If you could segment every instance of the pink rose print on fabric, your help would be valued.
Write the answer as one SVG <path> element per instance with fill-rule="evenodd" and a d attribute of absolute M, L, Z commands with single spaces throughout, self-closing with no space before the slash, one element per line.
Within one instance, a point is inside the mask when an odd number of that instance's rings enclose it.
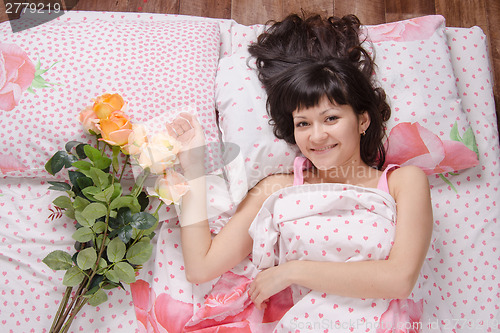
<path fill-rule="evenodd" d="M 227 329 L 232 328 L 238 332 L 251 331 L 249 325 L 249 320 L 256 320 L 261 322 L 262 313 L 259 319 L 253 317 L 258 316 L 257 311 L 247 292 L 251 280 L 244 276 L 238 275 L 231 272 L 225 272 L 215 285 L 202 306 L 195 314 L 190 322 L 187 326 L 189 331 L 194 331 L 203 329 L 203 332 L 219 332 L 222 326 L 227 326 Z"/>
<path fill-rule="evenodd" d="M 439 26 L 439 25 L 443 23 L 444 18 L 442 16 L 432 15 L 408 20 L 369 27 L 368 32 L 369 39 L 373 42 L 394 41 L 400 42 L 426 39 L 430 38 Z"/>
<path fill-rule="evenodd" d="M 379 327 L 376 332 L 379 333 L 416 333 L 420 331 L 422 327 L 421 318 L 423 311 L 423 300 L 416 302 L 409 299 L 397 299 L 391 301 L 387 310 L 382 315 L 380 320 Z"/>
<path fill-rule="evenodd" d="M 386 160 L 385 164 L 414 165 L 420 167 L 427 174 L 438 174 L 460 170 L 476 166 L 479 163 L 477 153 L 474 149 L 475 145 L 475 139 L 468 134 L 460 138 L 455 126 L 452 131 L 454 140 L 442 140 L 436 135 L 418 123 L 411 123 L 405 122 L 397 125 L 392 129 L 385 144 L 387 152 Z"/>
<path fill-rule="evenodd" d="M 23 164 L 18 160 L 11 154 L 7 155 L 0 153 L 0 172 L 5 173 L 13 171 L 24 171 L 28 169 L 28 167 Z"/>
<path fill-rule="evenodd" d="M 24 51 L 18 46 L 14 44 L 0 43 L 0 110 L 11 111 L 18 103 L 22 94 L 31 84 L 35 76 L 35 67 Z"/>
<path fill-rule="evenodd" d="M 157 297 L 147 281 L 142 280 L 138 280 L 134 283 L 130 284 L 139 331 L 142 333 L 163 333 L 182 332 L 187 321 L 192 317 L 193 309 L 193 305 L 176 300 L 166 293 L 162 293 Z"/>

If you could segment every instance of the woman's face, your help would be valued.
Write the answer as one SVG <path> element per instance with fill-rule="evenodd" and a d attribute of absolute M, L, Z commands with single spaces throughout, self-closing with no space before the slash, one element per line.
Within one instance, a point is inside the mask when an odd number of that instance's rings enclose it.
<path fill-rule="evenodd" d="M 362 162 L 360 155 L 360 141 L 361 133 L 367 129 L 370 123 L 367 111 L 361 115 L 357 115 L 350 105 L 334 105 L 325 96 L 317 106 L 304 109 L 296 110 L 292 113 L 294 125 L 294 134 L 296 143 L 304 156 L 308 158 L 318 170 L 326 170 L 337 167 L 346 166 L 355 166 Z"/>

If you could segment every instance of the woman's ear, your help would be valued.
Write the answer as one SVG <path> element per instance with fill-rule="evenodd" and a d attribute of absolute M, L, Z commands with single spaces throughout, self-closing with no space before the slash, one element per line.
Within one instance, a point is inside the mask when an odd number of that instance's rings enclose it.
<path fill-rule="evenodd" d="M 368 112 L 366 111 L 363 112 L 363 113 L 359 115 L 359 133 L 361 133 L 365 132 L 368 128 L 371 122 L 371 120 Z"/>

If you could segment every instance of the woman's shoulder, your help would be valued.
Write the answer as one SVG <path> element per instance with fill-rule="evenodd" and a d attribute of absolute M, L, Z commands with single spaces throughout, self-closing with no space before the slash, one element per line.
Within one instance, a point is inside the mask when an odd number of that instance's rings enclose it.
<path fill-rule="evenodd" d="M 390 172 L 388 176 L 388 182 L 391 193 L 398 193 L 402 191 L 413 191 L 419 188 L 428 188 L 429 184 L 427 176 L 421 168 L 411 165 L 400 167 Z"/>
<path fill-rule="evenodd" d="M 266 177 L 259 182 L 252 190 L 257 189 L 266 193 L 268 196 L 277 191 L 283 188 L 288 187 L 293 185 L 294 179 L 294 174 L 274 174 Z"/>
<path fill-rule="evenodd" d="M 393 168 L 395 169 L 390 173 L 392 174 L 397 178 L 405 178 L 409 176 L 419 177 L 420 178 L 424 177 L 426 178 L 427 177 L 424 171 L 420 168 L 416 166 L 412 165 L 408 165 L 406 166 L 401 166 L 397 168 Z"/>

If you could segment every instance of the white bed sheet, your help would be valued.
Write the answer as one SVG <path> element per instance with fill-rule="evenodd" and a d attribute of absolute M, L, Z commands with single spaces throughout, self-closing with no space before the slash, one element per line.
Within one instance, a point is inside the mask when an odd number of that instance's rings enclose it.
<path fill-rule="evenodd" d="M 462 61 L 468 54 L 467 47 L 484 47 L 484 34 L 477 28 L 463 29 L 448 29 L 450 51 L 455 58 L 454 67 L 460 93 L 464 96 L 462 102 L 468 113 L 469 120 L 475 132 L 480 154 L 480 165 L 449 178 L 458 193 L 438 178 L 431 178 L 433 206 L 436 225 L 440 230 L 440 237 L 434 245 L 436 254 L 430 263 L 441 294 L 429 295 L 437 325 L 454 329 L 458 332 L 494 332 L 500 330 L 500 284 L 498 277 L 500 258 L 500 232 L 498 228 L 500 209 L 498 201 L 500 184 L 500 149 L 492 89 L 492 79 L 487 57 L 481 61 L 472 61 L 476 68 Z M 61 272 L 53 272 L 40 261 L 50 252 L 57 249 L 71 249 L 73 245 L 71 220 L 66 219 L 48 220 L 52 200 L 60 194 L 46 190 L 48 185 L 44 179 L 4 177 L 0 181 L 0 274 L 1 292 L 0 322 L 4 332 L 47 332 L 63 292 Z M 157 254 L 156 260 L 151 260 L 141 272 L 140 277 L 153 283 L 159 277 L 158 272 L 169 272 L 173 277 L 163 276 L 171 281 L 162 282 L 166 286 L 186 286 L 181 296 L 178 288 L 169 290 L 173 297 L 183 300 L 194 300 L 195 305 L 211 287 L 211 283 L 193 286 L 184 281 L 177 225 L 173 220 L 161 227 L 163 232 L 170 234 L 167 244 L 161 244 L 156 248 Z M 138 332 L 132 298 L 129 290 L 113 289 L 109 294 L 109 301 L 96 308 L 86 306 L 73 324 L 71 332 Z M 228 28 L 237 25 L 232 21 L 221 21 L 223 49 L 230 50 L 237 41 Z M 240 266 L 235 269 L 244 271 Z M 170 265 L 162 270 L 158 268 Z"/>

